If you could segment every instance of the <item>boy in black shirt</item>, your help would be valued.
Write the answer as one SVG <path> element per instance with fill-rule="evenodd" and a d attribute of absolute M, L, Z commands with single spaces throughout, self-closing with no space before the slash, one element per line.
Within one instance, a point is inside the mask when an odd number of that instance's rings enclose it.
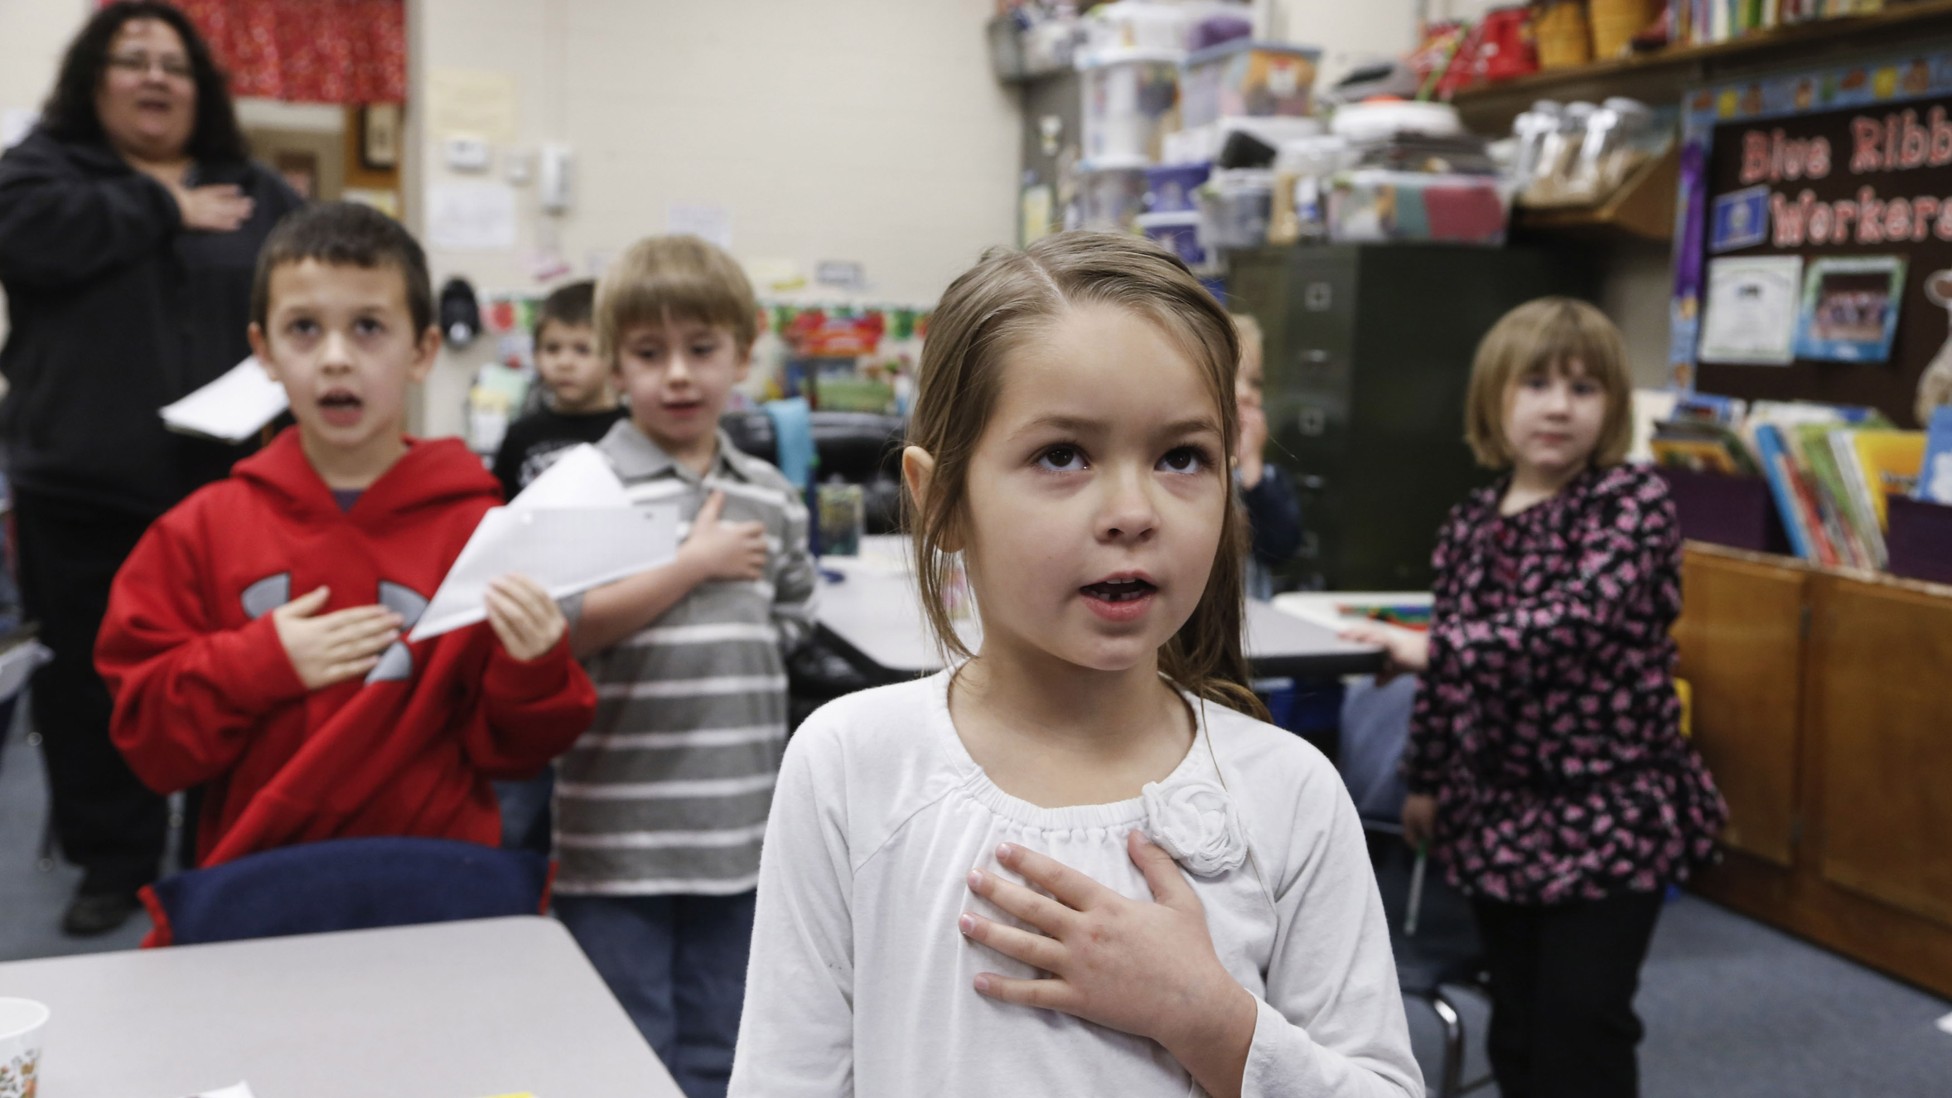
<path fill-rule="evenodd" d="M 534 335 L 534 358 L 545 396 L 542 407 L 509 425 L 493 465 L 493 475 L 501 482 L 505 498 L 511 499 L 532 481 L 565 450 L 577 444 L 598 442 L 623 416 L 610 369 L 597 357 L 592 317 L 595 282 L 586 279 L 559 287 L 544 300 Z"/>
<path fill-rule="evenodd" d="M 571 446 L 599 441 L 626 413 L 620 405 L 611 368 L 597 356 L 593 323 L 594 281 L 582 280 L 558 288 L 544 300 L 534 335 L 534 356 L 544 394 L 543 406 L 509 425 L 492 468 L 507 500 L 514 497 Z M 551 843 L 551 800 L 554 778 L 553 766 L 531 780 L 494 783 L 502 812 L 503 846 L 549 854 Z"/>

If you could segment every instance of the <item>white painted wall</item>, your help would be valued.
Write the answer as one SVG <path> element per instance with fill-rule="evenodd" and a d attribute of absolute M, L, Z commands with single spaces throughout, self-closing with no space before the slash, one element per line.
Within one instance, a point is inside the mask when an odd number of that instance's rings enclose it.
<path fill-rule="evenodd" d="M 517 189 L 523 225 L 517 249 L 487 253 L 431 252 L 437 282 L 459 273 L 480 289 L 534 287 L 534 260 L 553 241 L 578 275 L 639 237 L 665 231 L 672 204 L 711 204 L 730 213 L 733 252 L 744 262 L 788 260 L 808 272 L 822 258 L 860 261 L 878 296 L 890 301 L 930 301 L 987 247 L 1014 239 L 1019 116 L 1017 97 L 991 76 L 981 24 L 994 11 L 992 0 L 834 0 L 820 5 L 731 0 L 710 3 L 628 0 L 418 0 L 414 55 L 420 75 L 437 68 L 491 69 L 516 76 L 520 119 L 515 149 L 531 153 L 545 140 L 569 144 L 575 156 L 575 206 L 561 219 L 539 215 L 533 184 Z M 495 353 L 484 339 L 463 352 L 447 354 L 427 387 L 427 431 L 458 431 L 465 390 L 474 368 Z M 441 133 L 416 134 L 426 185 L 460 178 L 441 164 Z M 425 208 L 409 185 L 410 220 Z"/>
<path fill-rule="evenodd" d="M 1326 87 L 1357 63 L 1401 56 L 1415 46 L 1418 0 L 1260 0 L 1263 30 L 1268 36 L 1323 48 L 1321 87 Z"/>

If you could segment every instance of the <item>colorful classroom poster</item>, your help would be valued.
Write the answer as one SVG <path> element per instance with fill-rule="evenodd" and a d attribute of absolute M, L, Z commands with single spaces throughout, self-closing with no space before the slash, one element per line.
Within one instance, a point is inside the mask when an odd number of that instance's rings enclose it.
<path fill-rule="evenodd" d="M 1952 50 L 1932 49 L 1702 87 L 1684 97 L 1671 321 L 1670 378 L 1675 387 L 1773 400 L 1840 400 L 1873 406 L 1902 426 L 1913 426 L 1921 379 L 1948 341 L 1944 311 L 1925 285 L 1932 272 L 1952 269 Z M 1779 340 L 1761 338 L 1769 296 L 1756 269 L 1726 262 L 1769 258 L 1803 260 L 1788 360 Z"/>

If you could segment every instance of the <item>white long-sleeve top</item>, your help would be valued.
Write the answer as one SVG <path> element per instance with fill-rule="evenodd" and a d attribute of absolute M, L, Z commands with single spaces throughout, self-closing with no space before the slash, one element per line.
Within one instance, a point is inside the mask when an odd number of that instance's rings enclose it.
<path fill-rule="evenodd" d="M 964 886 L 972 867 L 1021 881 L 995 862 L 996 847 L 1006 841 L 1047 854 L 1130 898 L 1151 899 L 1149 887 L 1127 853 L 1126 834 L 1138 826 L 1177 858 L 1200 898 L 1218 956 L 1230 973 L 1262 1002 L 1244 1077 L 1244 1095 L 1272 1098 L 1422 1098 L 1421 1074 L 1411 1052 L 1385 921 L 1356 813 L 1337 774 L 1318 752 L 1291 734 L 1218 705 L 1188 697 L 1199 727 L 1193 748 L 1172 774 L 1131 801 L 1048 809 L 999 790 L 968 754 L 950 721 L 947 671 L 928 679 L 857 693 L 831 703 L 809 718 L 789 744 L 764 841 L 747 994 L 731 1084 L 734 1098 L 859 1095 L 863 1098 L 994 1098 L 1021 1095 L 1185 1096 L 1200 1093 L 1188 1073 L 1157 1044 L 1063 1014 L 993 1001 L 972 989 L 978 972 L 1030 977 L 1029 967 L 963 938 L 956 923 L 964 909 L 1013 922 Z"/>

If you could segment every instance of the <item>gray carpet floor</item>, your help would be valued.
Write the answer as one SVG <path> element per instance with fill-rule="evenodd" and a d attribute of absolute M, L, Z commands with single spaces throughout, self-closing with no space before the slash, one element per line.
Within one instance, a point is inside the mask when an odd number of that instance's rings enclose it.
<path fill-rule="evenodd" d="M 1683 896 L 1666 907 L 1644 972 L 1638 1007 L 1648 1029 L 1641 1058 L 1644 1098 L 1945 1098 L 1952 1095 L 1952 1037 L 1934 1027 L 1952 1005 L 1692 896 Z M 39 756 L 17 727 L 0 740 L 0 961 L 135 947 L 148 926 L 142 915 L 115 934 L 83 941 L 61 937 L 56 924 L 79 874 L 65 864 L 42 868 L 38 857 L 46 808 L 44 778 Z M 1440 1032 L 1431 1011 L 1414 1001 L 1407 1006 L 1413 1038 L 1427 1073 L 1439 1062 Z M 1461 995 L 1470 1053 L 1467 1077 L 1483 1073 L 1484 1004 Z M 1494 1086 L 1473 1093 L 1495 1096 Z"/>

